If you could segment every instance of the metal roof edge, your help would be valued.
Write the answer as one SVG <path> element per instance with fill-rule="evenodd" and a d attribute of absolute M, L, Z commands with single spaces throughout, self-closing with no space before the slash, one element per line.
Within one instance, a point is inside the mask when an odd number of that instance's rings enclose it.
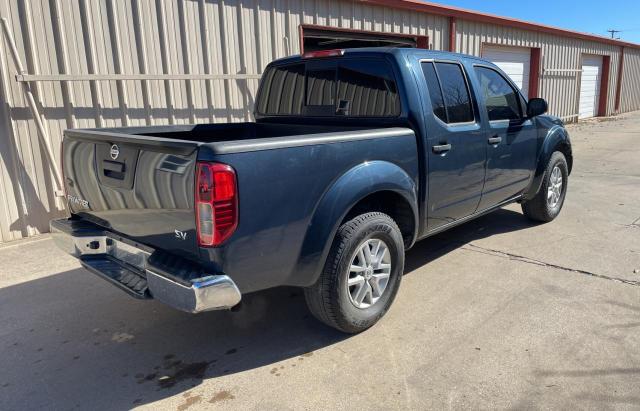
<path fill-rule="evenodd" d="M 606 44 L 640 49 L 640 44 L 605 37 L 537 23 L 465 9 L 433 3 L 414 0 L 354 0 L 357 2 L 367 4 L 405 9 L 448 17 L 453 17 L 469 21 L 499 24 L 521 29 L 556 35 L 593 41 Z"/>

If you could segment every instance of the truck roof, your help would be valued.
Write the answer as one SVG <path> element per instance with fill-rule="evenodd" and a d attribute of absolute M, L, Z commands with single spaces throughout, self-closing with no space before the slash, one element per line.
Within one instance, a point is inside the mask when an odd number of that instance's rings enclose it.
<path fill-rule="evenodd" d="M 379 55 L 391 55 L 397 57 L 404 57 L 410 54 L 419 56 L 422 58 L 433 58 L 459 60 L 472 60 L 492 64 L 491 62 L 471 55 L 446 51 L 412 48 L 384 47 L 365 47 L 363 48 L 348 48 L 344 49 L 344 56 L 351 55 L 360 55 L 364 56 Z M 302 55 L 295 55 L 274 60 L 272 63 L 284 64 L 291 63 L 302 60 Z"/>

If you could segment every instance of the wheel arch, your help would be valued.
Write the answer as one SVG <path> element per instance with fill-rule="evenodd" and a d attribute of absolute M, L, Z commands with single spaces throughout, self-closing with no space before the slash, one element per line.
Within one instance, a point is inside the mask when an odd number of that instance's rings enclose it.
<path fill-rule="evenodd" d="M 379 211 L 391 214 L 401 230 L 406 248 L 410 247 L 415 241 L 418 231 L 417 182 L 408 175 L 406 171 L 397 165 L 386 161 L 372 161 L 357 165 L 343 174 L 332 184 L 319 201 L 307 230 L 296 266 L 290 276 L 289 285 L 308 286 L 314 283 L 320 274 L 338 228 L 352 216 L 359 212 Z M 394 216 L 400 220 L 395 220 Z"/>
<path fill-rule="evenodd" d="M 536 168 L 532 182 L 524 197 L 525 200 L 532 199 L 537 193 L 541 187 L 546 167 L 553 153 L 559 150 L 566 158 L 569 175 L 571 173 L 573 162 L 573 158 L 571 144 L 567 131 L 562 126 L 555 126 L 549 130 L 542 143 L 537 160 Z"/>

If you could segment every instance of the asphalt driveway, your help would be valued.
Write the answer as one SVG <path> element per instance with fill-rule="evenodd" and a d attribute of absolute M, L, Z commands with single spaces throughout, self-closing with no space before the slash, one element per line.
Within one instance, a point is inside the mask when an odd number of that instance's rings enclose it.
<path fill-rule="evenodd" d="M 0 247 L 0 409 L 124 409 L 136 407 L 152 409 L 259 409 L 522 408 L 640 408 L 640 111 L 614 119 L 570 126 L 575 158 L 564 210 L 556 221 L 540 226 L 527 221 L 514 205 L 418 244 L 408 253 L 406 275 L 393 308 L 377 326 L 357 336 L 345 336 L 312 320 L 300 291 L 290 288 L 276 289 L 248 296 L 239 312 L 211 312 L 194 316 L 174 311 L 158 303 L 137 301 L 80 268 L 74 260 L 57 251 L 48 236 Z"/>

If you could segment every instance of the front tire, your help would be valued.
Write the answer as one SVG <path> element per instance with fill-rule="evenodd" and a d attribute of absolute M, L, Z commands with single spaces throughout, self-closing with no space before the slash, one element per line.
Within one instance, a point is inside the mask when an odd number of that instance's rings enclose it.
<path fill-rule="evenodd" d="M 549 222 L 556 218 L 562 208 L 566 195 L 568 180 L 568 168 L 566 159 L 563 153 L 556 151 L 552 155 L 545 171 L 542 184 L 539 191 L 533 199 L 523 202 L 522 207 L 523 213 L 531 220 L 542 222 Z"/>
<path fill-rule="evenodd" d="M 305 289 L 306 302 L 312 314 L 320 321 L 345 333 L 357 333 L 365 330 L 373 325 L 387 312 L 395 297 L 400 285 L 404 268 L 404 245 L 402 235 L 396 223 L 387 215 L 376 211 L 360 215 L 346 222 L 339 228 L 326 261 L 323 271 L 315 284 Z"/>

